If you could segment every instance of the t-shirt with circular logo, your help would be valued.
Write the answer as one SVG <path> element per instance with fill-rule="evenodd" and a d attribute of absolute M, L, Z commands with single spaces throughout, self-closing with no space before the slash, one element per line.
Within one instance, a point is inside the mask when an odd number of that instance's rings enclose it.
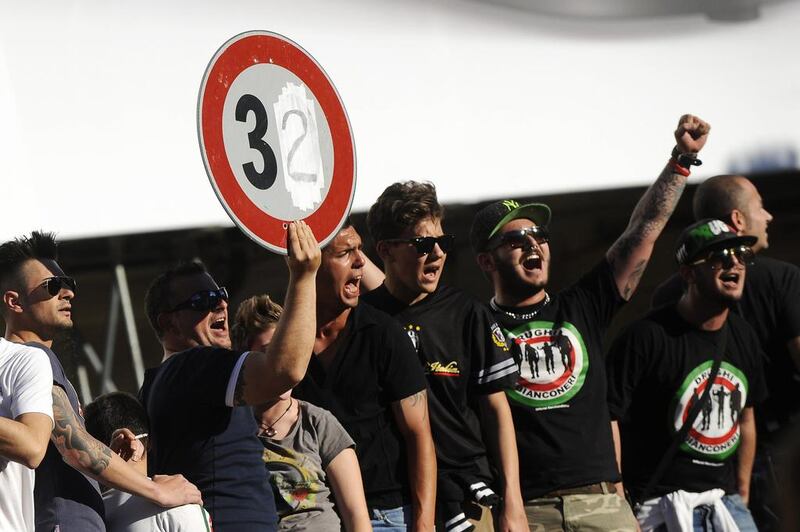
<path fill-rule="evenodd" d="M 507 391 L 517 434 L 522 492 L 525 499 L 540 497 L 554 490 L 620 479 L 615 458 L 606 398 L 606 377 L 602 344 L 603 337 L 614 315 L 625 302 L 619 294 L 609 263 L 604 259 L 574 285 L 553 296 L 547 304 L 520 308 L 495 308 L 494 315 L 500 324 L 519 367 L 520 375 L 514 388 Z"/>
<path fill-rule="evenodd" d="M 742 410 L 762 401 L 766 395 L 762 365 L 763 357 L 755 332 L 743 319 L 731 312 L 724 327 L 717 331 L 700 330 L 683 320 L 672 305 L 654 311 L 629 327 L 616 339 L 609 352 L 608 362 L 609 384 L 609 405 L 612 417 L 620 421 L 623 473 L 626 485 L 635 499 L 641 494 L 694 404 L 710 385 L 710 398 L 702 407 L 669 467 L 650 495 L 658 496 L 678 490 L 697 492 L 720 488 L 729 493 L 736 493 L 734 457 L 742 438 L 740 423 Z M 720 368 L 714 382 L 710 384 L 709 379 L 714 357 L 721 348 L 725 336 L 725 350 Z"/>
<path fill-rule="evenodd" d="M 759 255 L 753 264 L 747 266 L 747 277 L 741 301 L 731 309 L 745 319 L 753 328 L 767 357 L 764 369 L 768 392 L 768 398 L 757 407 L 756 420 L 759 427 L 759 443 L 779 441 L 783 433 L 780 429 L 793 426 L 794 420 L 800 417 L 800 374 L 790 354 L 787 343 L 800 335 L 800 268 L 792 264 Z M 677 301 L 683 292 L 683 283 L 679 275 L 674 275 L 658 287 L 653 297 L 653 307 L 659 307 Z"/>

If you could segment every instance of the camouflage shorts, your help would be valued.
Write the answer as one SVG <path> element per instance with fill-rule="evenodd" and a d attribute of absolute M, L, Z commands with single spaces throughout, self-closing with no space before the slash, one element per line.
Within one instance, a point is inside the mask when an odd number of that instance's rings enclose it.
<path fill-rule="evenodd" d="M 526 512 L 531 532 L 636 532 L 637 523 L 630 506 L 626 500 L 615 494 L 583 494 L 558 497 L 533 499 L 525 503 Z"/>

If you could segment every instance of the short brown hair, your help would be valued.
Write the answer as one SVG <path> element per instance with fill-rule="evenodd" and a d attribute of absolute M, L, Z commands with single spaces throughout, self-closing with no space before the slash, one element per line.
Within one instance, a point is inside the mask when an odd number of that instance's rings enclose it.
<path fill-rule="evenodd" d="M 256 335 L 278 322 L 283 311 L 282 307 L 270 299 L 269 295 L 255 295 L 242 302 L 237 309 L 231 332 L 231 338 L 234 349 L 246 350 L 249 346 L 250 340 Z"/>
<path fill-rule="evenodd" d="M 443 208 L 438 201 L 435 186 L 429 182 L 404 181 L 395 183 L 387 187 L 371 207 L 367 215 L 367 223 L 370 234 L 375 242 L 398 237 L 408 227 L 412 227 L 422 220 L 429 218 L 436 219 L 441 219 L 444 213 Z"/>

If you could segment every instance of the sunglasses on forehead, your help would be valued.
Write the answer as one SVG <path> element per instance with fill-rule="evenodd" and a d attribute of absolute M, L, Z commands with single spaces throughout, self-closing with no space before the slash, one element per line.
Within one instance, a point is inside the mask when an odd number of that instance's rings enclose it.
<path fill-rule="evenodd" d="M 414 246 L 418 254 L 423 255 L 431 253 L 437 243 L 443 253 L 448 253 L 453 247 L 455 239 L 455 236 L 451 234 L 446 234 L 438 237 L 424 236 L 416 237 L 408 239 L 387 239 L 386 242 L 393 243 L 405 243 Z"/>
<path fill-rule="evenodd" d="M 54 276 L 44 280 L 42 284 L 45 288 L 48 294 L 52 297 L 57 296 L 63 287 L 75 293 L 77 284 L 73 278 L 65 276 Z"/>
<path fill-rule="evenodd" d="M 742 265 L 753 265 L 755 255 L 751 248 L 747 246 L 739 246 L 737 247 L 716 250 L 710 253 L 704 258 L 692 262 L 691 265 L 698 265 L 706 262 L 712 270 L 719 269 L 727 270 L 734 267 L 734 255 Z"/>
<path fill-rule="evenodd" d="M 196 292 L 185 301 L 178 304 L 167 312 L 174 312 L 182 310 L 191 310 L 201 312 L 208 312 L 218 307 L 221 301 L 228 301 L 228 293 L 225 287 L 221 287 L 215 290 L 204 290 Z"/>
<path fill-rule="evenodd" d="M 507 245 L 512 248 L 522 248 L 528 246 L 530 237 L 531 237 L 539 244 L 543 244 L 549 242 L 549 232 L 545 227 L 533 226 L 526 228 L 504 232 L 496 235 L 489 240 L 487 244 L 487 249 L 494 249 L 502 245 Z"/>

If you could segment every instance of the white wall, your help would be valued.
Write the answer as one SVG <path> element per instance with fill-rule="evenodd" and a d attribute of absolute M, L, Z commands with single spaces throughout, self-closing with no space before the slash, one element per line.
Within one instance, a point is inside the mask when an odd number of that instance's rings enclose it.
<path fill-rule="evenodd" d="M 230 223 L 208 184 L 195 135 L 197 91 L 208 60 L 226 39 L 248 29 L 265 29 L 284 34 L 304 46 L 325 67 L 346 104 L 356 139 L 358 180 L 354 209 L 365 210 L 385 186 L 398 179 L 431 179 L 445 202 L 471 202 L 484 198 L 643 184 L 657 175 L 673 144 L 671 133 L 681 112 L 693 112 L 711 121 L 714 130 L 696 178 L 747 165 L 757 151 L 770 150 L 792 166 L 800 143 L 800 63 L 797 59 L 800 3 L 792 2 L 766 6 L 759 21 L 741 24 L 713 23 L 700 16 L 620 21 L 561 20 L 468 0 L 294 0 L 290 2 L 231 0 L 159 1 L 68 1 L 0 2 L 0 179 L 4 207 L 0 240 L 38 228 L 52 229 L 67 238 Z"/>

